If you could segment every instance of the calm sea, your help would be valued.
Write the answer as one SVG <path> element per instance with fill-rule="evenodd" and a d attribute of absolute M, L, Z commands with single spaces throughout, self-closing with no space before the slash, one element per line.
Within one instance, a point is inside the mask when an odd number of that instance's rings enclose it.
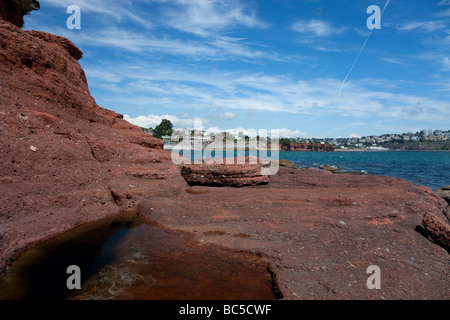
<path fill-rule="evenodd" d="M 400 178 L 410 181 L 417 185 L 427 186 L 434 190 L 446 185 L 450 185 L 450 152 L 360 152 L 356 151 L 348 152 L 296 152 L 280 151 L 279 158 L 289 160 L 294 163 L 299 167 L 318 167 L 326 164 L 335 166 L 344 172 L 364 172 L 370 175 L 385 175 L 393 177 Z"/>
<path fill-rule="evenodd" d="M 450 185 L 450 152 L 342 152 L 290 152 L 282 151 L 280 154 L 280 159 L 287 159 L 301 167 L 317 167 L 321 165 L 327 164 L 335 166 L 341 169 L 341 171 L 363 171 L 368 174 L 381 175 L 385 175 L 408 180 L 417 185 L 427 186 L 434 190 L 446 185 Z"/>

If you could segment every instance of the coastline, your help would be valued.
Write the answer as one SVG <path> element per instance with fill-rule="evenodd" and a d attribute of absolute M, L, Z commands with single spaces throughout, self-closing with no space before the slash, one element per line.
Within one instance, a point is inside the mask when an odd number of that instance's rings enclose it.
<path fill-rule="evenodd" d="M 402 299 L 448 299 L 449 278 L 447 273 L 448 253 L 438 244 L 428 239 L 429 231 L 417 232 L 426 217 L 436 217 L 439 221 L 445 219 L 450 206 L 427 187 L 419 187 L 406 180 L 383 176 L 368 176 L 342 173 L 337 176 L 324 170 L 280 168 L 279 173 L 261 181 L 265 183 L 242 187 L 190 186 L 181 174 L 182 168 L 171 161 L 171 151 L 164 150 L 163 141 L 144 133 L 140 128 L 125 121 L 121 115 L 97 105 L 89 90 L 84 72 L 79 64 L 80 52 L 69 40 L 43 32 L 23 30 L 6 21 L 0 20 L 0 34 L 6 45 L 0 47 L 0 86 L 5 94 L 0 96 L 0 103 L 4 106 L 0 118 L 6 125 L 0 127 L 3 148 L 0 202 L 3 206 L 0 218 L 0 272 L 6 271 L 11 262 L 27 249 L 72 229 L 120 214 L 139 216 L 165 229 L 185 232 L 205 247 L 224 248 L 263 257 L 283 298 L 287 300 L 360 299 L 367 300 Z M 373 264 L 380 265 L 385 281 L 380 290 L 368 290 L 366 269 Z M 23 56 L 33 57 L 33 72 L 21 62 Z M 222 177 L 239 180 L 242 172 L 224 172 Z M 255 175 L 254 168 L 243 168 Z M 42 48 L 37 54 L 32 46 Z"/>
<path fill-rule="evenodd" d="M 333 152 L 448 152 L 446 153 L 450 152 L 450 150 L 374 150 L 358 149 L 344 150 L 338 149 Z"/>

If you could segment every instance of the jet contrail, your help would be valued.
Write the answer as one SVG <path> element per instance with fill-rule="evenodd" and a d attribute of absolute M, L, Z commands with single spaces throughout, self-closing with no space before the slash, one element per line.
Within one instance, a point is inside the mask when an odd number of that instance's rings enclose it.
<path fill-rule="evenodd" d="M 341 94 L 343 87 L 354 68 L 358 60 L 368 41 L 374 30 L 375 29 L 371 29 L 364 42 L 363 45 L 360 50 L 349 71 L 341 84 L 340 88 L 339 89 L 338 96 L 336 100 L 333 105 L 333 110 L 337 102 L 341 96 Z M 380 15 L 380 20 L 384 12 L 390 1 L 391 0 L 387 0 L 387 1 Z"/>

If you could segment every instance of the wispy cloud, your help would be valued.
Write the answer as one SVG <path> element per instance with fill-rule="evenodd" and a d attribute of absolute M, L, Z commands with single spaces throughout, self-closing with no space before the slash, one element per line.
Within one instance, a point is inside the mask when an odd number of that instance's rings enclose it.
<path fill-rule="evenodd" d="M 259 134 L 259 129 L 270 130 L 277 130 L 281 138 L 282 137 L 296 137 L 307 136 L 307 133 L 299 130 L 292 130 L 285 128 L 278 129 L 272 128 L 269 129 L 265 128 L 259 128 L 257 129 L 240 127 L 228 128 L 221 128 L 218 126 L 212 126 L 206 127 L 208 120 L 204 118 L 194 117 L 189 117 L 189 115 L 176 115 L 168 114 L 160 115 L 151 114 L 145 115 L 134 117 L 125 114 L 123 119 L 135 125 L 146 128 L 155 128 L 164 119 L 170 120 L 176 130 L 185 129 L 198 129 L 205 130 L 206 134 L 226 132 L 229 132 L 233 134 L 237 134 L 242 133 L 242 134 L 254 137 Z M 199 124 L 201 124 L 201 128 L 195 127 Z"/>
<path fill-rule="evenodd" d="M 205 110 L 218 110 L 218 118 L 229 118 L 243 114 L 248 110 L 278 114 L 299 114 L 315 116 L 326 114 L 337 116 L 350 116 L 362 119 L 373 117 L 395 118 L 402 119 L 439 120 L 450 117 L 450 103 L 426 97 L 390 92 L 396 90 L 396 85 L 391 85 L 389 80 L 375 79 L 364 81 L 350 81 L 346 83 L 345 94 L 333 109 L 335 95 L 342 82 L 332 78 L 301 80 L 297 80 L 285 75 L 272 75 L 261 73 L 235 72 L 221 73 L 175 69 L 165 66 L 159 66 L 139 62 L 137 69 L 133 64 L 120 66 L 113 78 L 123 79 L 119 89 L 121 92 L 111 91 L 109 103 L 116 105 L 128 103 L 122 99 L 125 91 L 135 106 L 141 105 L 150 110 L 169 110 L 175 107 L 187 110 L 194 110 L 201 113 Z M 86 72 L 89 80 L 90 68 L 86 65 Z M 144 91 L 143 86 L 148 86 Z"/>
<path fill-rule="evenodd" d="M 416 30 L 426 33 L 428 33 L 446 28 L 446 24 L 445 21 L 435 20 L 437 21 L 415 21 L 406 23 L 402 25 L 397 26 L 397 30 L 403 31 L 407 31 Z"/>
<path fill-rule="evenodd" d="M 227 111 L 229 112 L 224 112 L 219 114 L 219 118 L 228 120 L 233 119 L 237 117 L 237 114 L 235 112 Z"/>
<path fill-rule="evenodd" d="M 175 1 L 176 7 L 165 10 L 165 18 L 167 25 L 180 31 L 194 34 L 200 36 L 209 36 L 228 31 L 233 28 L 237 27 L 258 28 L 267 28 L 269 25 L 257 17 L 254 11 L 252 11 L 248 5 L 238 0 L 180 0 Z"/>
<path fill-rule="evenodd" d="M 442 59 L 442 63 L 443 67 L 446 71 L 450 71 L 450 61 L 449 57 L 445 57 Z"/>
<path fill-rule="evenodd" d="M 71 5 L 76 5 L 80 7 L 82 13 L 92 13 L 99 14 L 100 17 L 108 17 L 112 18 L 118 22 L 122 20 L 130 21 L 140 25 L 148 29 L 152 27 L 152 24 L 150 20 L 141 16 L 142 12 L 135 12 L 132 5 L 131 1 L 107 0 L 98 0 L 94 1 L 86 0 L 40 0 L 41 6 L 48 5 L 65 9 Z M 61 12 L 65 15 L 65 10 Z"/>
<path fill-rule="evenodd" d="M 367 123 L 358 121 L 359 122 L 354 122 L 347 124 L 346 125 L 331 129 L 332 130 L 327 130 L 325 133 L 325 135 L 328 135 L 334 132 L 336 132 L 340 131 L 344 129 L 356 127 L 360 127 L 366 125 L 366 124 Z"/>
<path fill-rule="evenodd" d="M 365 59 L 357 61 L 372 33 L 366 28 L 362 9 L 360 21 L 346 16 L 348 10 L 335 1 L 319 4 L 324 9 L 317 14 L 317 3 L 309 7 L 302 1 L 291 1 L 289 5 L 277 0 L 265 2 L 237 0 L 98 0 L 40 0 L 44 9 L 26 18 L 32 27 L 67 37 L 86 53 L 80 61 L 87 75 L 91 92 L 100 105 L 128 115 L 129 120 L 147 127 L 156 126 L 165 116 L 179 127 L 188 127 L 196 119 L 210 120 L 209 127 L 222 127 L 228 123 L 249 126 L 259 121 L 266 127 L 287 127 L 285 134 L 297 136 L 304 131 L 314 131 L 329 119 L 329 128 L 338 127 L 334 132 L 341 134 L 346 123 L 355 124 L 344 133 L 368 131 L 375 126 L 368 119 L 388 119 L 398 123 L 412 120 L 416 122 L 434 121 L 439 124 L 450 118 L 449 86 L 429 83 L 448 81 L 450 40 L 448 12 L 450 0 L 438 0 L 432 12 L 420 9 L 428 6 L 421 4 L 407 12 L 396 6 L 389 7 L 392 15 L 383 20 L 383 30 L 375 31 L 380 42 L 369 51 L 364 51 Z M 81 30 L 68 30 L 65 25 L 66 7 L 73 4 L 81 7 L 83 20 Z M 308 124 L 309 128 L 295 127 L 310 118 L 321 119 L 320 124 Z M 353 61 L 347 74 L 336 75 L 349 60 Z M 363 63 L 357 75 L 351 72 L 357 63 Z M 297 14 L 291 8 L 298 10 L 299 21 L 287 18 Z M 335 11 L 333 18 L 326 21 L 325 16 L 330 17 L 330 7 Z M 408 79 L 409 83 L 402 83 L 400 79 Z"/>
<path fill-rule="evenodd" d="M 379 57 L 380 60 L 390 63 L 395 64 L 401 65 L 405 65 L 405 62 L 402 60 L 397 58 L 389 57 Z"/>
<path fill-rule="evenodd" d="M 208 123 L 207 119 L 196 117 L 187 117 L 184 115 L 183 117 L 175 115 L 168 114 L 160 115 L 151 114 L 138 116 L 133 118 L 125 114 L 123 119 L 135 125 L 146 128 L 150 128 L 150 127 L 154 128 L 161 123 L 162 119 L 166 119 L 171 121 L 175 128 L 179 129 L 186 128 L 193 128 L 195 122 L 200 122 L 200 121 L 204 124 Z"/>
<path fill-rule="evenodd" d="M 319 37 L 326 37 L 331 35 L 336 34 L 342 33 L 344 29 L 332 26 L 329 22 L 313 19 L 309 20 L 299 20 L 293 24 L 292 29 L 302 34 L 312 35 Z"/>
<path fill-rule="evenodd" d="M 338 91 L 338 95 L 337 99 L 340 99 L 342 91 L 343 88 L 346 82 L 353 70 L 361 54 L 365 48 L 366 45 L 370 37 L 375 29 L 372 29 L 368 34 L 364 42 L 355 59 L 349 71 L 344 79 L 341 84 Z M 380 17 L 380 19 L 386 9 L 390 2 L 390 0 L 387 0 L 381 12 Z M 335 105 L 337 101 L 335 101 L 334 105 L 333 103 L 333 109 Z"/>
<path fill-rule="evenodd" d="M 423 60 L 431 61 L 438 66 L 441 72 L 442 71 L 447 72 L 445 71 L 450 71 L 450 60 L 448 55 L 444 53 L 429 52 L 421 55 L 415 56 L 415 58 Z"/>
<path fill-rule="evenodd" d="M 442 17 L 447 18 L 445 17 L 450 17 L 450 8 L 447 9 L 436 14 L 437 17 Z M 440 2 L 439 1 L 438 6 L 450 6 L 450 0 L 444 0 Z"/>
<path fill-rule="evenodd" d="M 448 10 L 445 10 L 436 14 L 437 17 L 447 18 L 450 17 L 450 9 L 446 9 Z"/>
<path fill-rule="evenodd" d="M 278 61 L 287 60 L 291 60 L 301 62 L 301 59 L 292 59 L 273 52 L 264 51 L 252 48 L 251 46 L 241 43 L 241 39 L 236 39 L 228 37 L 222 37 L 214 39 L 201 40 L 183 39 L 179 39 L 168 36 L 158 38 L 154 35 L 139 31 L 133 30 L 120 29 L 116 27 L 110 27 L 110 28 L 98 30 L 94 32 L 88 32 L 72 33 L 66 29 L 60 28 L 52 32 L 67 37 L 79 46 L 87 46 L 101 48 L 113 48 L 118 51 L 140 54 L 167 54 L 175 56 L 183 56 L 195 60 L 211 60 L 244 59 L 250 61 L 256 62 L 261 59 Z"/>

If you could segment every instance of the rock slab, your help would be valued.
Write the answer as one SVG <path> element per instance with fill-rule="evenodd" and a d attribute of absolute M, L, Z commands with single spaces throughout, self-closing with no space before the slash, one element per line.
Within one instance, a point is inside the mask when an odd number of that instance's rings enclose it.
<path fill-rule="evenodd" d="M 204 162 L 201 164 L 191 164 L 182 166 L 181 173 L 183 177 L 189 185 L 218 186 L 226 186 L 237 187 L 252 186 L 269 183 L 269 177 L 260 173 L 264 163 L 255 160 L 255 164 L 245 160 L 243 164 L 236 164 L 237 160 L 235 164 L 219 164 Z"/>

